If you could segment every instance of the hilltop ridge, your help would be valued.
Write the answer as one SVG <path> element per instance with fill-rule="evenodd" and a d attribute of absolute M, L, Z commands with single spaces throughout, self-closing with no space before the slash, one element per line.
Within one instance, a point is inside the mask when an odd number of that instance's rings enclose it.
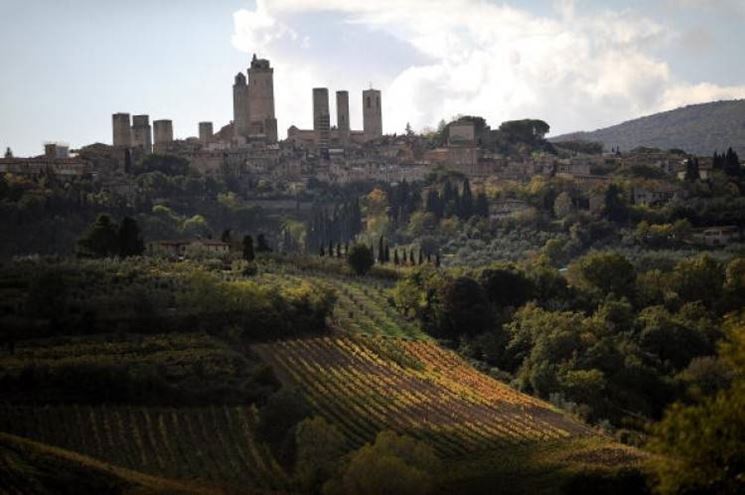
<path fill-rule="evenodd" d="M 730 146 L 739 153 L 745 152 L 745 99 L 718 101 L 691 105 L 634 119 L 612 126 L 588 132 L 583 131 L 560 135 L 549 139 L 553 143 L 576 140 L 601 142 L 607 151 L 614 147 L 620 147 L 621 151 L 627 151 L 640 146 L 664 149 L 682 149 L 689 153 L 705 156 L 711 155 L 716 151 L 722 152 Z"/>

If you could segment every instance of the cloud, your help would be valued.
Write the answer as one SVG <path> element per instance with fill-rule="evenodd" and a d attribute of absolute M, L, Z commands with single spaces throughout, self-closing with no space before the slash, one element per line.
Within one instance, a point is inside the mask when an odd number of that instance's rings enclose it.
<path fill-rule="evenodd" d="M 711 12 L 725 16 L 736 15 L 741 16 L 745 16 L 745 3 L 741 0 L 666 0 L 671 7 L 676 8 L 694 9 Z"/>
<path fill-rule="evenodd" d="M 628 10 L 585 12 L 570 0 L 556 1 L 553 16 L 540 16 L 515 7 L 474 0 L 437 1 L 433 0 L 380 0 L 375 2 L 352 0 L 278 0 L 270 2 L 258 1 L 256 11 L 236 16 L 236 32 L 269 50 L 295 29 L 301 29 L 303 17 L 320 13 L 333 14 L 350 29 L 365 28 L 397 38 L 421 54 L 423 61 L 388 74 L 383 87 L 384 127 L 386 132 L 401 132 L 407 122 L 420 129 L 459 114 L 478 114 L 494 124 L 510 119 L 530 117 L 541 118 L 550 123 L 554 132 L 593 129 L 676 106 L 711 99 L 745 97 L 745 87 L 724 87 L 709 83 L 693 84 L 675 79 L 668 64 L 653 55 L 655 49 L 679 39 L 679 34 L 667 26 Z M 292 71 L 305 80 L 329 80 L 329 75 L 322 75 L 333 53 L 324 54 L 327 60 L 298 56 L 302 49 L 298 40 L 294 51 L 289 49 L 282 54 L 293 63 Z M 297 88 L 297 81 L 291 83 L 299 93 L 279 89 L 288 82 L 276 80 L 277 94 L 304 100 L 298 107 L 310 114 L 309 88 Z M 341 71 L 333 75 L 345 80 L 331 79 L 340 88 L 365 76 L 345 74 Z M 293 29 L 280 20 L 293 19 Z M 236 34 L 234 43 L 243 39 Z"/>

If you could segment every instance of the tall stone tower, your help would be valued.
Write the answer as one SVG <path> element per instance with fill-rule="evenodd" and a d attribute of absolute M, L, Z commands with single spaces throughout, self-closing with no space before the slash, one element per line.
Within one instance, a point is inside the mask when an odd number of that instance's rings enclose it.
<path fill-rule="evenodd" d="M 328 149 L 330 128 L 329 97 L 327 88 L 313 88 L 313 129 L 316 135 L 316 140 L 320 149 Z"/>
<path fill-rule="evenodd" d="M 132 147 L 140 147 L 147 153 L 152 153 L 152 137 L 151 128 L 148 115 L 134 115 L 132 118 Z"/>
<path fill-rule="evenodd" d="M 247 139 L 249 134 L 249 109 L 248 88 L 246 76 L 240 73 L 235 76 L 233 88 L 233 115 L 234 133 L 235 137 L 242 137 Z"/>
<path fill-rule="evenodd" d="M 130 147 L 132 139 L 131 133 L 130 114 L 128 113 L 116 113 L 112 115 L 113 141 L 113 146 L 118 147 Z"/>
<path fill-rule="evenodd" d="M 363 132 L 366 140 L 370 140 L 378 138 L 382 136 L 382 122 L 381 93 L 379 90 L 371 89 L 362 91 L 363 103 Z"/>
<path fill-rule="evenodd" d="M 337 124 L 339 139 L 342 144 L 346 144 L 348 142 L 350 130 L 349 117 L 349 96 L 348 91 L 337 91 L 336 94 L 337 120 Z"/>
<path fill-rule="evenodd" d="M 266 141 L 274 144 L 277 140 L 277 123 L 275 115 L 273 84 L 273 71 L 268 60 L 264 59 L 258 59 L 254 53 L 248 72 L 248 98 L 250 129 L 250 134 L 262 134 L 266 136 Z"/>
<path fill-rule="evenodd" d="M 208 144 L 213 138 L 213 122 L 201 122 L 198 124 L 199 134 L 199 140 L 202 145 Z"/>
<path fill-rule="evenodd" d="M 157 153 L 166 151 L 171 143 L 173 142 L 173 126 L 171 120 L 157 120 L 153 121 L 154 151 Z"/>

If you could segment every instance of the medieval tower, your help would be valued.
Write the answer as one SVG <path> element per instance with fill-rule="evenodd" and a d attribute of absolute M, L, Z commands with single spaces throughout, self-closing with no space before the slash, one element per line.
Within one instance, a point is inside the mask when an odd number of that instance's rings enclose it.
<path fill-rule="evenodd" d="M 164 120 L 159 120 L 153 121 L 154 150 L 156 153 L 161 152 L 161 153 L 166 151 L 173 141 L 173 124 L 171 120 L 162 119 Z"/>
<path fill-rule="evenodd" d="M 316 141 L 321 149 L 328 149 L 329 144 L 330 124 L 329 96 L 327 88 L 313 88 L 313 129 L 316 134 Z"/>
<path fill-rule="evenodd" d="M 132 130 L 131 134 L 132 138 L 132 146 L 142 148 L 147 153 L 152 153 L 152 132 L 148 115 L 134 115 L 132 118 Z"/>
<path fill-rule="evenodd" d="M 264 59 L 258 59 L 254 53 L 248 72 L 248 78 L 241 73 L 236 75 L 233 87 L 234 121 L 234 135 L 247 140 L 252 137 L 262 136 L 268 143 L 275 143 L 278 138 L 274 104 L 273 79 L 273 71 L 268 60 Z"/>
<path fill-rule="evenodd" d="M 381 94 L 380 90 L 370 89 L 363 91 L 362 95 L 363 103 L 363 132 L 366 140 L 376 139 L 382 137 L 382 121 Z"/>
<path fill-rule="evenodd" d="M 348 91 L 336 91 L 336 98 L 337 120 L 338 135 L 341 144 L 346 144 L 349 139 L 350 130 L 349 115 L 349 95 Z"/>
<path fill-rule="evenodd" d="M 117 113 L 112 115 L 113 139 L 113 145 L 117 147 L 130 147 L 132 139 L 131 130 L 130 117 L 130 113 Z"/>

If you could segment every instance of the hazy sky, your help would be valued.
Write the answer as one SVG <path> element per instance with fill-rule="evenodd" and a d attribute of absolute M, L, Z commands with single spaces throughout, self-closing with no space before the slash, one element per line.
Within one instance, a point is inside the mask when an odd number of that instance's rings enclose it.
<path fill-rule="evenodd" d="M 371 85 L 382 90 L 384 132 L 402 132 L 407 121 L 418 130 L 458 114 L 481 114 L 494 126 L 507 119 L 532 117 L 547 120 L 554 133 L 593 129 L 676 106 L 718 99 L 745 98 L 745 65 L 743 61 L 745 0 L 577 0 L 573 1 L 399 0 L 0 0 L 0 147 L 11 146 L 17 155 L 40 154 L 43 141 L 67 141 L 74 147 L 94 142 L 111 143 L 111 113 L 147 113 L 152 119 L 173 119 L 176 138 L 197 135 L 197 122 L 211 119 L 217 129 L 232 119 L 232 81 L 236 73 L 247 68 L 251 52 L 270 59 L 274 67 L 276 108 L 281 136 L 290 125 L 312 126 L 311 89 L 315 86 L 328 86 L 334 115 L 334 90 L 349 90 L 352 128 L 361 128 L 361 90 Z"/>

